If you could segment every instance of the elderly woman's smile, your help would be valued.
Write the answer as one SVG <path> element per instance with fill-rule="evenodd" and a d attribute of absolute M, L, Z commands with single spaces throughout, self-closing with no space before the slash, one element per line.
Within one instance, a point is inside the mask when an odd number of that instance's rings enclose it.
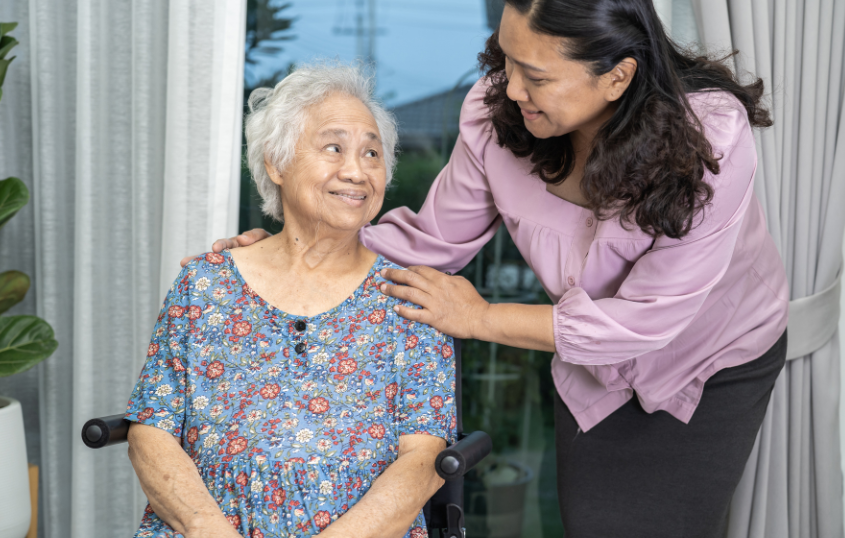
<path fill-rule="evenodd" d="M 367 198 L 366 194 L 347 189 L 342 190 L 330 191 L 330 194 L 337 196 L 343 200 L 345 204 L 346 203 L 355 207 L 359 207 L 364 204 L 357 203 L 362 202 Z"/>
<path fill-rule="evenodd" d="M 330 194 L 338 198 L 343 203 L 352 207 L 358 208 L 364 206 L 364 202 L 367 198 L 366 194 L 347 189 L 342 189 L 340 190 L 330 191 Z"/>

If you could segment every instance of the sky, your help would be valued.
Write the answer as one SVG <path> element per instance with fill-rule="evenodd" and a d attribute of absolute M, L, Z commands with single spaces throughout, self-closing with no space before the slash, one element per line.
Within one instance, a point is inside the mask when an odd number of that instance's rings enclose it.
<path fill-rule="evenodd" d="M 391 107 L 454 87 L 460 78 L 477 67 L 477 56 L 492 31 L 487 27 L 484 0 L 376 0 L 376 25 L 379 29 L 375 49 L 377 72 L 377 94 Z M 281 13 L 296 18 L 291 33 L 297 38 L 282 43 L 284 50 L 277 57 L 265 57 L 260 68 L 271 72 L 283 68 L 291 62 L 302 63 L 315 59 L 327 58 L 351 61 L 356 58 L 356 37 L 335 30 L 355 31 L 358 5 L 367 5 L 368 0 L 288 0 L 293 5 Z M 478 74 L 467 75 L 466 81 L 474 80 Z M 368 21 L 368 12 L 364 7 L 364 21 Z"/>

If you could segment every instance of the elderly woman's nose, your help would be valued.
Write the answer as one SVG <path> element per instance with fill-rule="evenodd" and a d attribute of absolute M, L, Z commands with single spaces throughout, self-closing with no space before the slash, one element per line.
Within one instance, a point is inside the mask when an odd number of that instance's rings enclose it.
<path fill-rule="evenodd" d="M 348 155 L 344 161 L 343 165 L 338 172 L 339 179 L 344 180 L 349 180 L 355 182 L 364 181 L 366 178 L 362 165 L 360 157 L 356 155 Z"/>

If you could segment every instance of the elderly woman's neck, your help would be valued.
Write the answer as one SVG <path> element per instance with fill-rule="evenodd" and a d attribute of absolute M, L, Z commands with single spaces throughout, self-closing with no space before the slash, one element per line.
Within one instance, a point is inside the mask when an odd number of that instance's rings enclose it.
<path fill-rule="evenodd" d="M 288 226 L 285 231 L 250 246 L 231 250 L 231 254 L 241 274 L 250 288 L 271 305 L 285 312 L 296 315 L 311 316 L 324 312 L 338 305 L 361 285 L 378 257 L 359 243 L 356 235 L 346 238 L 308 237 L 295 233 L 293 227 Z"/>
<path fill-rule="evenodd" d="M 272 250 L 268 253 L 281 262 L 283 258 L 288 265 L 304 271 L 331 272 L 347 273 L 354 268 L 360 265 L 368 267 L 373 263 L 375 255 L 359 242 L 357 232 L 345 234 L 329 233 L 318 229 L 316 232 L 306 233 L 294 225 L 286 225 L 284 230 L 273 237 L 272 245 L 268 245 Z"/>

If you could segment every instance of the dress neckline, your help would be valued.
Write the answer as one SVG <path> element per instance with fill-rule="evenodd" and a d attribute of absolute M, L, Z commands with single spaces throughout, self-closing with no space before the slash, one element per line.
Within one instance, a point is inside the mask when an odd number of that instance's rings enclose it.
<path fill-rule="evenodd" d="M 293 318 L 305 320 L 323 319 L 331 317 L 339 311 L 343 309 L 356 300 L 359 295 L 364 291 L 368 283 L 372 281 L 384 261 L 383 255 L 379 254 L 362 282 L 354 289 L 352 293 L 339 304 L 321 313 L 310 316 L 293 314 L 276 307 L 266 300 L 253 290 L 238 268 L 228 248 L 222 252 L 233 272 L 241 283 L 247 287 L 251 296 L 255 299 L 261 302 L 271 311 L 275 313 L 281 318 Z"/>

